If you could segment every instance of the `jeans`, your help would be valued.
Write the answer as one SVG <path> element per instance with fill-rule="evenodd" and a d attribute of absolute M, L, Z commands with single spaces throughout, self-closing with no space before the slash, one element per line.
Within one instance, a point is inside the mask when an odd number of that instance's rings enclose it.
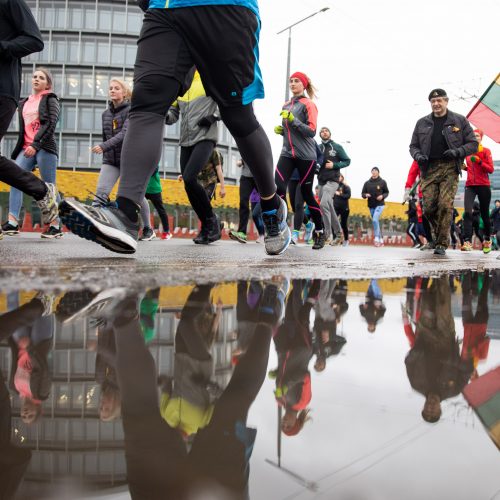
<path fill-rule="evenodd" d="M 381 241 L 382 237 L 379 220 L 380 220 L 381 215 L 385 207 L 385 205 L 381 205 L 373 208 L 368 209 L 370 210 L 370 214 L 372 218 L 374 237 L 375 241 Z"/>
<path fill-rule="evenodd" d="M 57 161 L 57 155 L 48 152 L 41 149 L 32 157 L 26 157 L 23 150 L 18 156 L 15 161 L 18 166 L 25 171 L 30 172 L 37 166 L 44 182 L 55 184 L 56 183 Z M 21 191 L 12 187 L 10 191 L 9 202 L 9 213 L 18 221 L 23 199 L 23 195 Z M 58 226 L 60 225 L 59 218 L 57 218 L 52 221 L 51 225 Z M 60 198 L 58 194 L 57 202 L 60 203 Z"/>

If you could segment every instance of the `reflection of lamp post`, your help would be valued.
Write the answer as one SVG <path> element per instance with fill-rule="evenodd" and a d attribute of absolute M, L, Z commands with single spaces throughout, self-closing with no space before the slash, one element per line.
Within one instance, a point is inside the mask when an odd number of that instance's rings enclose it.
<path fill-rule="evenodd" d="M 287 62 L 286 85 L 285 98 L 286 102 L 289 98 L 290 93 L 289 88 L 289 84 L 288 79 L 290 75 L 291 49 L 291 28 L 318 14 L 329 10 L 329 7 L 326 7 L 288 26 L 277 33 L 280 34 L 287 30 L 288 30 L 288 43 Z"/>

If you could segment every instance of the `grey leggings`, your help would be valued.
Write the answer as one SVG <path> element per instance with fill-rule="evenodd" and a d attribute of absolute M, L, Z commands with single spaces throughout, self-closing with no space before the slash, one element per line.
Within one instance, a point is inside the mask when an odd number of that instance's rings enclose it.
<path fill-rule="evenodd" d="M 100 203 L 98 198 L 104 198 L 108 197 L 120 176 L 120 169 L 111 165 L 103 164 L 100 171 L 96 192 L 97 197 L 94 200 L 93 204 L 98 206 Z M 150 209 L 148 201 L 144 198 L 143 198 L 140 204 L 140 213 L 144 227 L 150 227 Z"/>

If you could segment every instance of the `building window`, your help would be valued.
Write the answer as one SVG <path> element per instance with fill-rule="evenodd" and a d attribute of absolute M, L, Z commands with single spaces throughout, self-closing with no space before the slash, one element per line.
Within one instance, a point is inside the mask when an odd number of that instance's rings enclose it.
<path fill-rule="evenodd" d="M 121 42 L 122 41 L 113 40 L 111 47 L 111 65 L 125 65 L 125 43 Z"/>
<path fill-rule="evenodd" d="M 60 122 L 61 124 L 61 128 L 64 130 L 75 131 L 76 115 L 76 106 L 71 104 L 63 104 L 62 108 L 61 117 L 62 118 Z"/>
<path fill-rule="evenodd" d="M 60 147 L 61 153 L 61 163 L 71 166 L 75 166 L 77 161 L 77 139 L 63 138 L 61 148 Z"/>
<path fill-rule="evenodd" d="M 127 32 L 131 34 L 139 34 L 142 24 L 143 14 L 140 12 L 129 11 L 127 15 Z"/>
<path fill-rule="evenodd" d="M 164 144 L 163 161 L 163 171 L 172 172 L 180 172 L 180 168 L 176 158 L 176 154 L 178 147 L 166 144 Z"/>
<path fill-rule="evenodd" d="M 111 32 L 111 12 L 109 8 L 110 7 L 106 8 L 99 8 L 98 13 L 98 29 L 101 31 Z"/>

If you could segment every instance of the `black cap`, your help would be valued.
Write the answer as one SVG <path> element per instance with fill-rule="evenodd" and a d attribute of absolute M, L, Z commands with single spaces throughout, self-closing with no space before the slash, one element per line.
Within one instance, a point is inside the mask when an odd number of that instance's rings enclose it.
<path fill-rule="evenodd" d="M 441 97 L 448 97 L 446 92 L 445 90 L 440 88 L 436 88 L 431 91 L 428 97 L 429 102 L 432 98 Z"/>

